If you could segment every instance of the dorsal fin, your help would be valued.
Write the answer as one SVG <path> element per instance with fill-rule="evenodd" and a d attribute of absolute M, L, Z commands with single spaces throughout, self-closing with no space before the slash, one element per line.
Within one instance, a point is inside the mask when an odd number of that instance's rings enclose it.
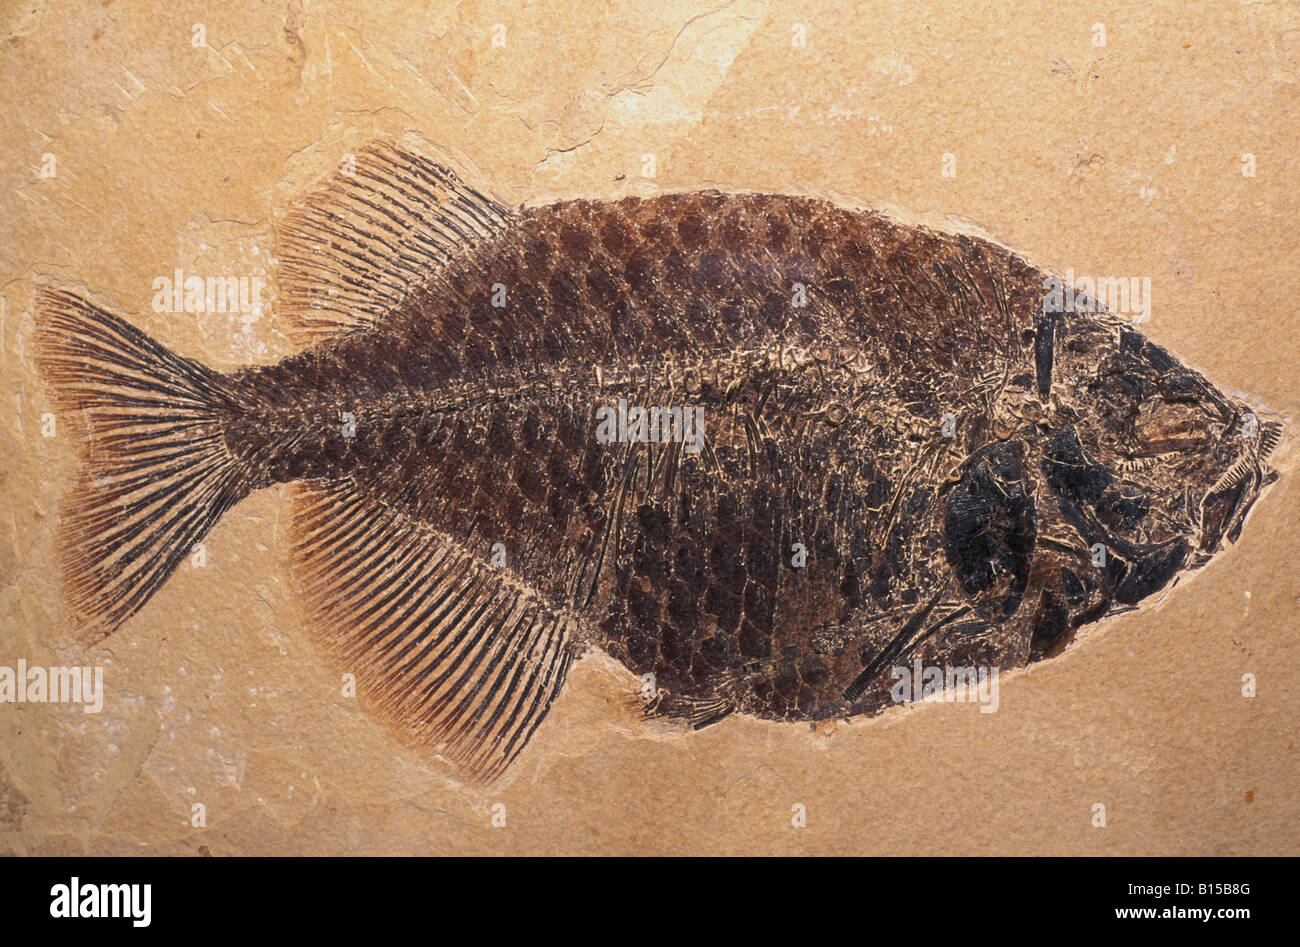
<path fill-rule="evenodd" d="M 410 136 L 395 140 L 379 139 L 367 143 L 329 176 L 324 184 L 297 200 L 276 231 L 281 310 L 295 330 L 295 341 L 311 344 L 342 330 L 369 327 L 398 305 L 411 288 L 428 280 L 461 249 L 488 238 L 503 226 L 510 214 L 507 208 L 464 183 L 453 171 L 426 156 Z"/>
<path fill-rule="evenodd" d="M 354 674 L 359 696 L 407 743 L 435 751 L 473 782 L 489 782 L 499 776 L 524 747 L 560 691 L 575 653 L 571 621 L 550 611 L 542 601 L 512 584 L 505 569 L 492 569 L 425 524 L 393 510 L 347 481 L 299 485 L 294 500 L 294 577 L 310 615 L 311 631 L 341 672 Z"/>

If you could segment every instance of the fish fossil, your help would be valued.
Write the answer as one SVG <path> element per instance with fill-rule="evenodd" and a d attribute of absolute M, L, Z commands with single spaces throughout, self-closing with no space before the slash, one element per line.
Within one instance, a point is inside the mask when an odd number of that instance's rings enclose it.
<path fill-rule="evenodd" d="M 932 665 L 1014 668 L 1059 652 L 1081 626 L 1148 598 L 1237 538 L 1252 501 L 1277 476 L 1265 463 L 1282 434 L 1281 422 L 1224 393 L 1110 313 L 1047 301 L 1048 275 L 997 245 L 800 197 L 712 191 L 506 209 L 403 140 L 375 142 L 304 200 L 278 230 L 279 310 L 302 333 L 303 351 L 276 364 L 223 374 L 169 351 L 117 317 L 63 290 L 38 294 L 38 357 L 57 410 L 84 421 L 84 476 L 62 502 L 61 560 L 70 607 L 91 639 L 111 633 L 140 608 L 216 521 L 249 493 L 293 483 L 292 572 L 308 625 L 326 656 L 355 677 L 367 706 L 405 740 L 442 755 L 465 778 L 488 781 L 506 770 L 548 712 L 575 657 L 598 647 L 653 683 L 645 712 L 700 728 L 735 712 L 788 722 L 875 713 L 891 703 L 889 668 L 919 658 Z"/>

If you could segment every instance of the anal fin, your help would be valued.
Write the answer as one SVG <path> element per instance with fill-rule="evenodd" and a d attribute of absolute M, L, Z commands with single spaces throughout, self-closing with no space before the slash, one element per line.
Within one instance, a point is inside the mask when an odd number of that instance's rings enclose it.
<path fill-rule="evenodd" d="M 294 574 L 320 647 L 342 672 L 355 674 L 359 696 L 404 742 L 434 751 L 474 782 L 489 782 L 502 774 L 522 750 L 560 692 L 575 651 L 572 623 L 513 582 L 508 572 L 488 567 L 426 524 L 392 509 L 347 481 L 300 485 L 294 503 Z"/>

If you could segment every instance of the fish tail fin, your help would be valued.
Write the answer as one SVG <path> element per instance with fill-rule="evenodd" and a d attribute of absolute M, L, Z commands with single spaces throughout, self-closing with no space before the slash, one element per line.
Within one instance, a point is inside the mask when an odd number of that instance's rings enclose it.
<path fill-rule="evenodd" d="M 58 419 L 82 430 L 79 442 L 83 463 L 79 483 L 61 499 L 58 554 L 66 592 L 80 632 L 89 643 L 106 637 L 141 608 L 223 514 L 250 491 L 252 479 L 226 447 L 220 419 L 235 402 L 228 376 L 171 352 L 128 323 L 69 292 L 43 288 L 37 294 L 36 356 Z"/>

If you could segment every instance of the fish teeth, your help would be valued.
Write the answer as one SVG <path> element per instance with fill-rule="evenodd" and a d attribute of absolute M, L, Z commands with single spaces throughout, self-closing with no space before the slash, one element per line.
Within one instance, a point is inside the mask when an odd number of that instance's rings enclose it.
<path fill-rule="evenodd" d="M 1168 462 L 1178 456 L 1178 452 L 1165 452 L 1154 456 L 1139 458 L 1128 458 L 1120 460 L 1116 466 L 1117 471 L 1124 475 L 1149 471 L 1159 464 Z"/>
<path fill-rule="evenodd" d="M 1232 488 L 1241 483 L 1251 469 L 1249 458 L 1243 456 L 1224 474 L 1206 494 L 1207 497 Z"/>
<path fill-rule="evenodd" d="M 1262 426 L 1263 430 L 1260 438 L 1259 451 L 1261 459 L 1267 459 L 1277 447 L 1281 441 L 1283 426 L 1279 421 L 1268 421 Z"/>

